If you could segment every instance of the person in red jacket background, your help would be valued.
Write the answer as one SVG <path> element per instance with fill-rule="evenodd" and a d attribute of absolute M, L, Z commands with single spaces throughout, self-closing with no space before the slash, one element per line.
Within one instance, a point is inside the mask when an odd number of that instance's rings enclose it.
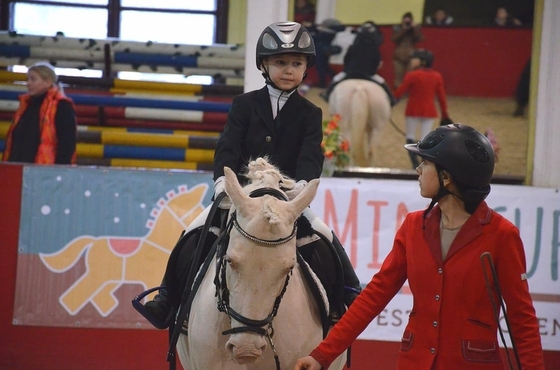
<path fill-rule="evenodd" d="M 516 369 L 544 370 L 544 360 L 538 322 L 527 282 L 526 259 L 523 244 L 516 226 L 489 207 L 484 200 L 490 192 L 490 182 L 494 167 L 494 154 L 491 143 L 484 135 L 473 128 L 462 124 L 450 124 L 437 128 L 416 144 L 405 144 L 406 149 L 420 156 L 423 160 L 417 169 L 421 196 L 432 200 L 427 209 L 409 213 L 397 232 L 392 249 L 375 275 L 323 341 L 308 356 L 298 360 L 294 370 L 325 370 L 358 336 L 402 288 L 407 279 L 413 299 L 413 305 L 402 337 L 397 366 L 397 370 L 429 370 L 442 369 L 465 370 L 504 370 L 497 337 L 501 298 L 505 301 L 508 331 L 515 346 Z M 496 279 L 491 271 L 495 265 Z M 486 276 L 492 281 L 487 285 Z"/>
<path fill-rule="evenodd" d="M 39 62 L 29 67 L 27 74 L 27 83 L 28 93 L 20 96 L 20 105 L 8 130 L 6 138 L 6 145 L 3 155 L 3 161 L 45 164 L 76 164 L 76 118 L 73 103 L 63 92 L 61 87 L 57 83 L 58 78 L 52 65 L 45 62 Z"/>
<path fill-rule="evenodd" d="M 405 112 L 406 134 L 406 144 L 414 143 L 418 140 L 416 134 L 418 127 L 420 127 L 420 134 L 419 139 L 425 137 L 433 128 L 434 122 L 438 115 L 435 104 L 435 99 L 437 96 L 441 112 L 441 119 L 450 124 L 447 108 L 446 94 L 442 75 L 438 72 L 432 69 L 432 65 L 434 57 L 432 52 L 426 49 L 418 49 L 412 53 L 410 61 L 410 71 L 406 73 L 403 82 L 395 92 L 394 95 L 398 100 L 408 93 L 408 100 Z M 415 154 L 409 153 L 411 160 L 413 170 L 418 166 L 418 159 Z"/>

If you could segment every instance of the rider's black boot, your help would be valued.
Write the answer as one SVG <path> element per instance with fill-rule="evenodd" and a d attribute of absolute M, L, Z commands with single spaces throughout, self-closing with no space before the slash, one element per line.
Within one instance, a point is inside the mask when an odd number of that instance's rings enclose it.
<path fill-rule="evenodd" d="M 172 319 L 172 309 L 171 305 L 168 300 L 167 293 L 167 289 L 161 289 L 154 299 L 145 303 L 144 306 L 148 312 L 152 315 L 149 319 L 157 328 L 163 329 L 168 328 L 170 324 Z"/>

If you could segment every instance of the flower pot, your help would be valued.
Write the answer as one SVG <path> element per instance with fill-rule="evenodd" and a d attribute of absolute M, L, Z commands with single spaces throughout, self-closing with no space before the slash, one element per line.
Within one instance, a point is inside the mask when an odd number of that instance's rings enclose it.
<path fill-rule="evenodd" d="M 332 177 L 336 169 L 336 168 L 335 164 L 336 160 L 335 158 L 325 158 L 323 163 L 323 167 L 321 176 L 324 177 Z"/>

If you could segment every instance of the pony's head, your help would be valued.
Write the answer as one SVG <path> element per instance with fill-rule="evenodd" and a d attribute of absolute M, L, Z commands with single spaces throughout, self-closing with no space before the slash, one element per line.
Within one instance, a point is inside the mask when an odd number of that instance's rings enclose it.
<path fill-rule="evenodd" d="M 278 190 L 282 175 L 276 168 L 265 166 L 250 172 L 252 182 L 243 189 L 240 185 L 234 172 L 225 167 L 225 189 L 233 204 L 231 215 L 234 219 L 230 234 L 228 247 L 223 259 L 223 278 L 222 285 L 227 289 L 228 309 L 232 329 L 225 332 L 231 336 L 227 342 L 226 347 L 233 359 L 239 363 L 253 362 L 260 358 L 267 345 L 267 337 L 284 292 L 288 287 L 289 277 L 296 262 L 295 224 L 297 219 L 314 198 L 320 180 L 312 180 L 297 197 L 290 201 Z"/>

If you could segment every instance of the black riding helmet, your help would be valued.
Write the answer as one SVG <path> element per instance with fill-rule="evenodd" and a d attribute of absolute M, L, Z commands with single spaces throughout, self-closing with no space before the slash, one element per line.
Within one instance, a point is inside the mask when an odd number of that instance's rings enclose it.
<path fill-rule="evenodd" d="M 307 29 L 297 22 L 277 22 L 266 27 L 261 34 L 258 40 L 256 48 L 256 65 L 259 71 L 264 58 L 270 56 L 288 53 L 300 53 L 306 55 L 307 59 L 307 70 L 313 66 L 316 54 L 314 42 L 311 35 Z M 267 83 L 271 82 L 267 72 L 263 73 Z"/>
<path fill-rule="evenodd" d="M 495 160 L 493 148 L 489 140 L 481 133 L 472 127 L 461 124 L 449 124 L 451 125 L 440 126 L 428 134 L 417 144 L 405 144 L 406 149 L 435 164 L 437 168 L 440 181 L 440 188 L 437 195 L 432 199 L 432 203 L 427 211 L 429 211 L 437 201 L 447 194 L 452 194 L 457 196 L 464 201 L 468 212 L 472 213 L 476 207 L 490 192 L 490 181 L 493 173 Z M 450 174 L 461 191 L 460 195 L 454 194 L 444 188 L 441 174 L 443 170 Z"/>
<path fill-rule="evenodd" d="M 417 58 L 421 60 L 422 66 L 429 68 L 431 68 L 433 63 L 434 57 L 433 53 L 429 50 L 425 49 L 417 49 L 411 54 L 411 58 Z"/>

